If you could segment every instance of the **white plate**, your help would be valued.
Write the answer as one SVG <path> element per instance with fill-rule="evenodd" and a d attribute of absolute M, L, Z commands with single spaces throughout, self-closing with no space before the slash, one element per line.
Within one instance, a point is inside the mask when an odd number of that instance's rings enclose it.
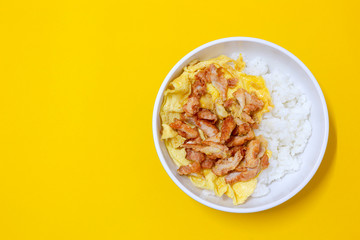
<path fill-rule="evenodd" d="M 322 92 L 316 80 L 313 75 L 305 65 L 296 57 L 288 51 L 279 46 L 264 40 L 245 37 L 233 37 L 216 40 L 203 45 L 192 51 L 180 60 L 171 70 L 166 77 L 161 86 L 156 99 L 153 112 L 153 134 L 155 146 L 159 157 L 162 164 L 168 174 L 178 187 L 191 197 L 201 203 L 212 208 L 229 212 L 244 213 L 261 211 L 271 208 L 280 204 L 291 198 L 303 188 L 310 180 L 318 169 L 324 155 L 328 139 L 329 127 L 328 113 L 326 103 Z M 163 93 L 169 82 L 177 77 L 181 74 L 183 68 L 190 63 L 193 59 L 205 60 L 216 57 L 222 54 L 229 56 L 241 52 L 249 59 L 260 57 L 264 58 L 269 66 L 270 72 L 274 69 L 279 69 L 290 76 L 295 85 L 305 93 L 312 104 L 310 120 L 312 127 L 312 134 L 306 147 L 304 153 L 300 155 L 302 162 L 301 169 L 294 173 L 286 175 L 281 181 L 273 182 L 270 186 L 271 193 L 263 197 L 257 198 L 250 197 L 243 205 L 234 206 L 231 199 L 226 196 L 221 198 L 213 196 L 204 196 L 201 194 L 203 190 L 194 186 L 187 177 L 181 176 L 176 173 L 177 168 L 173 161 L 170 157 L 160 135 L 161 126 L 159 112 L 163 98 Z"/>

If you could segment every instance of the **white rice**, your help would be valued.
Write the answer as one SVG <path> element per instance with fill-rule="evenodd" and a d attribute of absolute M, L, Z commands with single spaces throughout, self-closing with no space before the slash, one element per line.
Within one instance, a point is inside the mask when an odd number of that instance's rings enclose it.
<path fill-rule="evenodd" d="M 299 170 L 301 163 L 299 156 L 304 150 L 309 138 L 311 135 L 311 126 L 309 121 L 311 104 L 303 93 L 296 87 L 288 76 L 278 71 L 269 72 L 268 64 L 261 58 L 256 58 L 250 61 L 246 61 L 246 67 L 244 72 L 251 75 L 261 75 L 265 80 L 273 101 L 274 107 L 269 113 L 264 114 L 263 119 L 258 130 L 255 131 L 256 135 L 262 135 L 267 139 L 269 144 L 268 148 L 272 152 L 272 156 L 269 160 L 270 166 L 260 174 L 258 178 L 258 184 L 252 196 L 255 197 L 260 197 L 264 196 L 270 192 L 268 185 L 274 181 L 279 180 L 287 174 Z"/>

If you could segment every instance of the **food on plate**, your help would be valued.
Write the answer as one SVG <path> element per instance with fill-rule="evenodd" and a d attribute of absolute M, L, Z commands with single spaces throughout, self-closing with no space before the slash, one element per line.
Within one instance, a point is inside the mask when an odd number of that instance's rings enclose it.
<path fill-rule="evenodd" d="M 171 82 L 164 93 L 164 98 L 160 112 L 162 127 L 162 138 L 170 156 L 178 167 L 178 174 L 189 178 L 195 186 L 211 191 L 218 197 L 225 195 L 231 198 L 234 205 L 243 204 L 250 195 L 262 196 L 268 193 L 268 185 L 275 179 L 271 177 L 272 173 L 281 177 L 286 174 L 276 172 L 272 156 L 272 148 L 276 154 L 281 153 L 278 149 L 282 137 L 276 132 L 275 137 L 278 142 L 271 142 L 274 138 L 268 129 L 264 129 L 263 120 L 272 129 L 271 123 L 274 117 L 269 114 L 277 108 L 276 103 L 274 108 L 272 95 L 276 96 L 277 92 L 267 88 L 266 78 L 271 79 L 266 66 L 258 61 L 247 66 L 241 55 L 235 60 L 223 55 L 216 58 L 204 61 L 195 60 L 185 67 L 183 73 Z M 259 178 L 261 180 L 260 189 L 257 185 Z M 262 172 L 266 172 L 266 178 L 262 177 Z M 305 145 L 309 136 L 305 135 Z M 302 151 L 294 150 L 296 155 Z M 303 147 L 298 145 L 298 149 Z"/>
<path fill-rule="evenodd" d="M 266 150 L 267 144 L 263 144 L 262 155 L 258 156 L 260 152 L 260 138 L 263 142 L 267 142 L 263 137 L 254 135 L 254 130 L 260 123 L 263 114 L 271 109 L 272 105 L 269 92 L 262 77 L 250 76 L 242 72 L 245 64 L 240 56 L 236 61 L 226 56 L 221 56 L 207 61 L 194 61 L 186 67 L 181 75 L 170 83 L 164 94 L 164 99 L 160 113 L 163 127 L 162 137 L 171 157 L 179 167 L 178 174 L 188 176 L 196 186 L 213 190 L 220 196 L 225 194 L 233 199 L 234 204 L 243 203 L 256 187 L 256 177 L 263 170 L 269 165 L 262 163 L 260 159 L 263 155 L 270 155 L 270 152 Z M 230 177 L 235 173 L 239 172 L 240 176 Z M 254 143 L 258 149 L 253 150 Z"/>

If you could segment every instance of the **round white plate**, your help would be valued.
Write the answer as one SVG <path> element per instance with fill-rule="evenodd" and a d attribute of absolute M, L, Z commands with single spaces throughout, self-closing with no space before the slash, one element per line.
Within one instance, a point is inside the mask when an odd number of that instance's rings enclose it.
<path fill-rule="evenodd" d="M 153 112 L 153 134 L 156 150 L 162 164 L 168 174 L 178 187 L 191 197 L 201 203 L 212 208 L 229 212 L 244 213 L 261 211 L 271 208 L 280 204 L 291 198 L 303 188 L 310 180 L 318 169 L 324 155 L 328 139 L 329 127 L 328 113 L 326 103 L 322 92 L 316 80 L 313 75 L 305 65 L 295 56 L 280 46 L 264 40 L 254 38 L 242 37 L 234 37 L 216 40 L 203 45 L 192 51 L 180 60 L 171 70 L 166 77 L 161 86 L 156 99 Z M 205 196 L 201 194 L 203 190 L 194 186 L 187 177 L 176 174 L 177 167 L 169 155 L 160 134 L 161 126 L 159 114 L 160 109 L 163 99 L 163 93 L 169 82 L 177 77 L 181 74 L 183 68 L 195 59 L 201 60 L 205 60 L 216 57 L 223 54 L 231 57 L 235 53 L 243 53 L 249 60 L 257 57 L 261 57 L 266 61 L 269 66 L 269 70 L 279 69 L 284 73 L 290 76 L 295 85 L 304 92 L 312 105 L 311 109 L 310 122 L 312 126 L 312 134 L 304 151 L 300 156 L 302 163 L 300 170 L 294 173 L 288 174 L 279 181 L 273 182 L 270 187 L 271 192 L 266 196 L 258 198 L 251 197 L 242 205 L 234 206 L 231 199 L 227 197 Z"/>

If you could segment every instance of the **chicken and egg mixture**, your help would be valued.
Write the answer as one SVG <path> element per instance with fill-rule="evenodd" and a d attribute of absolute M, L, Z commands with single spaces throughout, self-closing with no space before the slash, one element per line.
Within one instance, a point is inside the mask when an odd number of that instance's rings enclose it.
<path fill-rule="evenodd" d="M 201 188 L 211 190 L 218 196 L 225 194 L 232 199 L 235 205 L 244 203 L 253 192 L 256 187 L 257 182 L 256 178 L 262 170 L 268 167 L 271 152 L 267 150 L 267 140 L 261 136 L 255 136 L 253 129 L 257 129 L 261 121 L 263 113 L 270 111 L 272 107 L 270 94 L 262 77 L 247 75 L 241 71 L 246 67 L 241 55 L 236 61 L 226 56 L 222 55 L 216 58 L 205 61 L 193 61 L 186 67 L 181 75 L 170 83 L 164 94 L 164 98 L 160 113 L 162 124 L 162 137 L 170 155 L 178 167 L 178 174 L 188 176 L 194 185 Z"/>

